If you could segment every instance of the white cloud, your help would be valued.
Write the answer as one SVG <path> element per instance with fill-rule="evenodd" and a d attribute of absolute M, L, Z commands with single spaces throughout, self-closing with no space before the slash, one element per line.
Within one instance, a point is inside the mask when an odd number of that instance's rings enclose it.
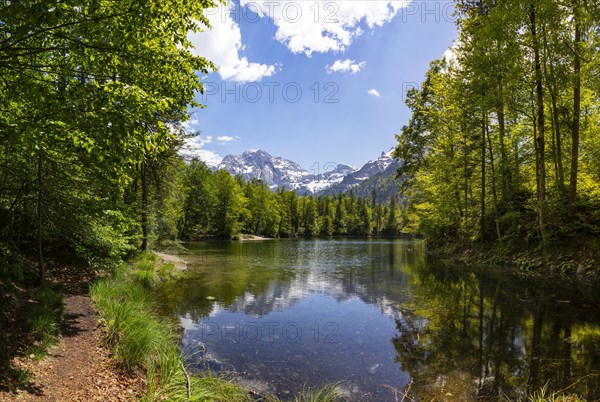
<path fill-rule="evenodd" d="M 284 0 L 276 2 L 268 0 L 241 0 L 241 5 L 252 11 L 256 12 L 261 16 L 269 16 L 277 28 L 275 39 L 286 45 L 292 53 L 305 53 L 308 57 L 314 52 L 345 51 L 354 39 L 362 34 L 361 24 L 365 24 L 370 29 L 381 26 L 390 21 L 396 16 L 400 9 L 408 5 L 411 0 L 361 0 L 333 2 L 329 0 L 305 1 Z"/>
<path fill-rule="evenodd" d="M 222 157 L 218 154 L 215 152 L 209 150 L 203 149 L 199 149 L 196 153 L 200 160 L 205 162 L 208 166 L 216 166 L 222 161 L 223 157 Z"/>
<path fill-rule="evenodd" d="M 236 138 L 229 136 L 219 136 L 218 138 L 217 136 L 217 141 L 224 143 L 226 143 L 234 140 Z"/>
<path fill-rule="evenodd" d="M 193 131 L 195 125 L 196 127 L 199 123 L 199 120 L 195 118 L 192 118 L 182 123 L 182 126 L 185 131 L 188 132 L 188 133 Z"/>
<path fill-rule="evenodd" d="M 457 57 L 457 53 L 459 50 L 459 46 L 458 42 L 455 42 L 444 52 L 443 57 L 447 61 L 448 66 L 452 66 L 456 64 L 458 62 Z"/>
<path fill-rule="evenodd" d="M 195 48 L 194 53 L 204 57 L 211 61 L 218 67 L 220 76 L 224 80 L 230 80 L 240 82 L 250 82 L 259 81 L 263 78 L 271 76 L 275 73 L 275 66 L 251 62 L 245 57 L 240 56 L 240 51 L 244 50 L 240 28 L 230 15 L 231 7 L 220 4 L 218 8 L 209 9 L 206 12 L 212 28 L 204 31 L 190 34 L 189 38 Z"/>
<path fill-rule="evenodd" d="M 328 73 L 339 72 L 350 72 L 354 74 L 358 73 L 367 63 L 364 61 L 356 63 L 355 60 L 345 59 L 347 60 L 336 60 L 331 66 L 327 65 L 326 69 Z"/>
<path fill-rule="evenodd" d="M 377 97 L 381 97 L 380 93 L 375 89 L 371 89 L 367 91 L 367 93 L 373 96 Z"/>
<path fill-rule="evenodd" d="M 209 136 L 204 137 L 202 136 L 196 136 L 188 139 L 184 145 L 181 150 L 182 155 L 187 158 L 197 157 L 208 165 L 211 166 L 215 166 L 219 164 L 223 158 L 215 152 L 204 148 L 205 145 L 212 143 L 213 137 Z"/>

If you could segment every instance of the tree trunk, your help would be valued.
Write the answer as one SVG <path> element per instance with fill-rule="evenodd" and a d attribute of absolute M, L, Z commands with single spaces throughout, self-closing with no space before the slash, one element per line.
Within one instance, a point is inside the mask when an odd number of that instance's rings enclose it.
<path fill-rule="evenodd" d="M 141 221 L 142 229 L 142 244 L 141 248 L 143 252 L 148 250 L 148 192 L 147 173 L 147 169 L 146 162 L 142 162 L 141 168 L 141 172 L 142 202 Z"/>
<path fill-rule="evenodd" d="M 496 180 L 494 160 L 494 156 L 493 151 L 491 139 L 489 132 L 490 131 L 486 129 L 487 138 L 489 147 L 490 160 L 490 164 L 492 176 L 492 191 L 494 207 L 494 211 L 496 231 L 498 241 L 502 242 L 502 239 L 500 226 L 498 208 L 498 202 Z"/>
<path fill-rule="evenodd" d="M 484 112 L 482 119 L 481 146 L 481 206 L 480 229 L 480 238 L 482 243 L 485 243 L 486 239 L 485 237 L 486 221 L 485 219 L 486 211 L 485 199 L 486 195 L 486 130 L 487 120 Z"/>
<path fill-rule="evenodd" d="M 580 46 L 582 39 L 582 33 L 581 20 L 579 14 L 579 0 L 574 0 L 574 14 L 573 12 L 575 26 L 574 73 L 575 79 L 573 97 L 573 114 L 572 137 L 571 164 L 569 198 L 572 207 L 575 203 L 577 196 L 578 164 L 579 154 L 580 119 L 581 107 L 581 72 Z"/>
<path fill-rule="evenodd" d="M 555 70 L 554 69 L 554 63 L 551 61 L 548 63 L 544 60 L 543 67 L 546 80 L 548 83 L 549 92 L 551 100 L 551 110 L 552 146 L 555 171 L 555 177 L 557 188 L 561 196 L 565 194 L 564 181 L 564 175 L 562 149 L 562 140 L 560 132 L 560 124 L 557 104 L 558 94 Z M 545 26 L 543 27 L 544 47 L 544 51 L 549 55 L 550 49 L 548 43 Z M 549 72 L 547 65 L 549 63 Z"/>
<path fill-rule="evenodd" d="M 468 156 L 467 137 L 467 133 L 466 128 L 463 128 L 463 171 L 464 201 L 464 212 L 462 232 L 461 234 L 464 240 L 467 238 L 469 215 L 468 217 L 469 211 L 469 188 L 468 165 Z"/>
<path fill-rule="evenodd" d="M 563 159 L 562 152 L 562 141 L 560 131 L 560 123 L 558 115 L 556 95 L 552 89 L 551 91 L 552 110 L 552 114 L 553 140 L 553 145 L 555 150 L 554 154 L 557 185 L 559 192 L 564 195 L 565 191 L 564 186 L 564 170 L 562 160 Z"/>
<path fill-rule="evenodd" d="M 41 150 L 38 155 L 37 178 L 37 199 L 36 204 L 37 226 L 37 247 L 38 277 L 37 281 L 38 285 L 42 284 L 45 277 L 45 270 L 43 254 L 43 213 L 42 209 L 43 205 L 43 153 Z"/>
<path fill-rule="evenodd" d="M 506 150 L 505 141 L 506 133 L 505 112 L 505 108 L 503 94 L 503 87 L 501 82 L 500 84 L 499 92 L 500 101 L 497 107 L 497 115 L 499 130 L 500 152 L 500 169 L 502 189 L 502 201 L 506 203 L 512 196 L 512 172 L 509 167 Z"/>
<path fill-rule="evenodd" d="M 537 199 L 538 203 L 538 219 L 540 234 L 543 242 L 546 240 L 546 221 L 545 213 L 546 191 L 545 151 L 545 131 L 544 92 L 539 41 L 537 31 L 535 7 L 531 4 L 529 14 L 531 26 L 531 34 L 533 43 L 535 70 L 536 96 L 537 110 L 537 132 L 535 136 L 536 152 Z"/>

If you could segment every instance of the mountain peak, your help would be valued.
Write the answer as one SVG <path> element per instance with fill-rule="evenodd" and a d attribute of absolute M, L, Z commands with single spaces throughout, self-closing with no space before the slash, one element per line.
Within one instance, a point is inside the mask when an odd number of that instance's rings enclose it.
<path fill-rule="evenodd" d="M 261 180 L 273 190 L 281 187 L 291 190 L 295 190 L 300 194 L 308 193 L 312 194 L 330 193 L 335 194 L 346 191 L 375 175 L 394 169 L 394 161 L 391 157 L 391 152 L 382 152 L 379 158 L 364 165 L 360 170 L 346 164 L 337 164 L 333 169 L 320 173 L 310 173 L 298 164 L 282 157 L 274 156 L 265 151 L 258 149 L 248 149 L 240 155 L 227 155 L 218 166 L 217 169 L 225 170 L 234 175 L 239 175 L 245 180 L 257 179 Z"/>
<path fill-rule="evenodd" d="M 270 156 L 267 152 L 262 150 L 253 148 L 250 148 L 245 151 L 244 151 L 242 155 L 246 155 L 261 154 L 265 154 Z"/>

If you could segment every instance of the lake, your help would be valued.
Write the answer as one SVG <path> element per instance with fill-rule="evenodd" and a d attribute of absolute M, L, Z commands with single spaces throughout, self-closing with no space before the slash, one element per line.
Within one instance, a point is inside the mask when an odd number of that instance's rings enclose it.
<path fill-rule="evenodd" d="M 423 241 L 409 240 L 277 240 L 258 242 L 202 242 L 189 244 L 189 271 L 183 277 L 164 286 L 164 312 L 177 319 L 182 329 L 181 348 L 191 368 L 221 373 L 260 393 L 271 392 L 287 400 L 304 388 L 315 388 L 328 383 L 338 383 L 350 401 L 394 401 L 407 391 L 414 400 L 495 400 L 503 396 L 512 399 L 522 399 L 545 384 L 551 389 L 566 389 L 590 400 L 600 399 L 600 285 L 587 281 L 573 281 L 557 277 L 529 279 L 496 269 L 485 270 L 428 261 Z"/>

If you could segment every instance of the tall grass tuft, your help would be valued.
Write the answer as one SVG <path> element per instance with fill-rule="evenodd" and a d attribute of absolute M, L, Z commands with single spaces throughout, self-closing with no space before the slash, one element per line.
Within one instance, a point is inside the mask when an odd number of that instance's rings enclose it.
<path fill-rule="evenodd" d="M 56 343 L 60 334 L 60 325 L 62 321 L 64 312 L 64 294 L 61 287 L 55 286 L 44 285 L 35 291 L 33 296 L 36 302 L 29 310 L 29 322 L 32 333 L 34 337 L 34 343 L 26 349 L 26 355 L 32 355 L 37 361 L 46 356 L 48 348 Z"/>
<path fill-rule="evenodd" d="M 293 402 L 341 402 L 346 400 L 346 397 L 342 391 L 339 383 L 324 385 L 322 388 L 312 389 L 314 388 L 305 387 L 299 394 L 294 397 Z M 272 395 L 268 395 L 261 398 L 266 402 L 282 402 L 278 397 Z"/>
<path fill-rule="evenodd" d="M 116 356 L 126 369 L 131 370 L 143 369 L 147 376 L 147 391 L 142 401 L 168 400 L 173 401 L 250 401 L 249 394 L 240 387 L 220 378 L 211 376 L 195 377 L 188 377 L 179 353 L 177 338 L 173 330 L 172 324 L 158 318 L 154 311 L 150 288 L 156 284 L 143 281 L 140 272 L 156 274 L 157 267 L 155 256 L 144 253 L 133 267 L 133 271 L 128 274 L 124 272 L 111 278 L 102 280 L 92 285 L 90 293 L 108 327 L 107 341 L 113 346 Z M 191 395 L 188 400 L 188 391 Z"/>
<path fill-rule="evenodd" d="M 140 284 L 146 288 L 153 288 L 159 282 L 158 277 L 155 271 L 150 271 L 139 269 L 135 271 L 134 277 L 136 282 Z"/>
<path fill-rule="evenodd" d="M 531 402 L 582 402 L 586 401 L 575 394 L 566 394 L 560 391 L 552 392 L 548 391 L 548 382 L 539 390 L 530 395 L 528 399 Z"/>
<path fill-rule="evenodd" d="M 294 402 L 340 402 L 344 400 L 344 397 L 340 389 L 339 384 L 330 384 L 318 389 L 305 388 L 300 394 L 295 396 Z"/>

